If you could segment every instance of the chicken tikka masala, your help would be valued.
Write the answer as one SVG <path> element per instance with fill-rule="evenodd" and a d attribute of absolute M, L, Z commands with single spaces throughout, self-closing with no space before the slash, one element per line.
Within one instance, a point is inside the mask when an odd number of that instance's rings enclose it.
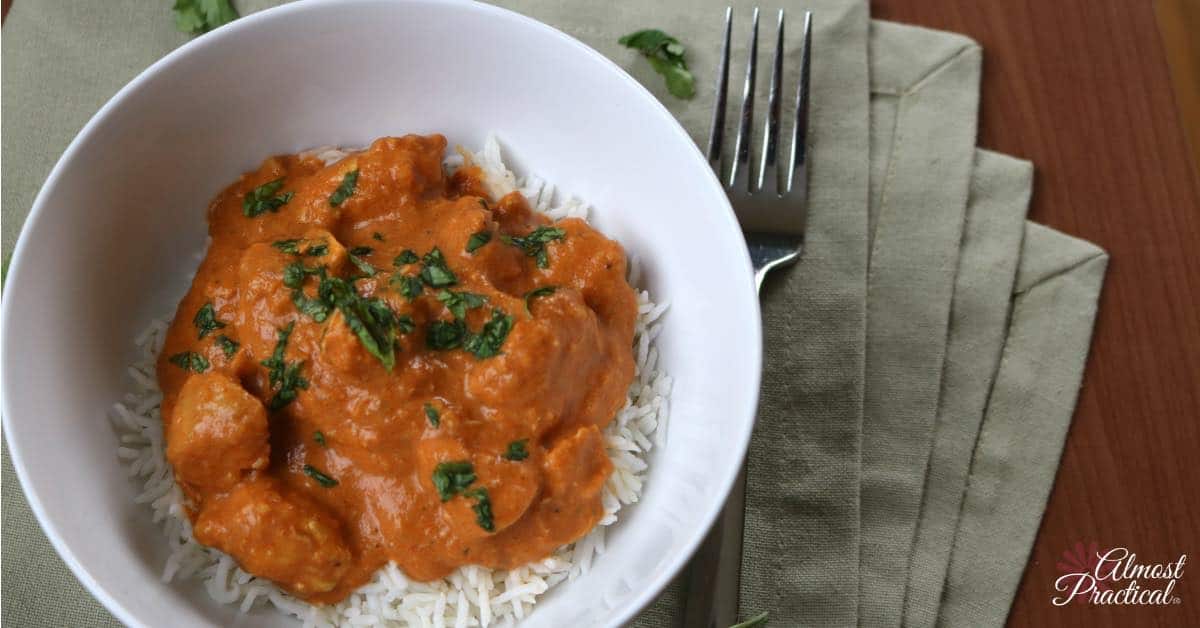
<path fill-rule="evenodd" d="M 450 176 L 443 168 L 446 139 L 435 135 L 383 138 L 329 166 L 310 154 L 271 157 L 220 193 L 207 209 L 211 244 L 170 327 L 158 365 L 167 456 L 186 498 L 196 540 L 230 554 L 244 569 L 312 603 L 337 603 L 392 560 L 413 580 L 433 581 L 466 564 L 508 569 L 539 559 L 586 534 L 602 518 L 601 488 L 612 469 L 600 432 L 624 403 L 635 370 L 632 344 L 637 308 L 622 247 L 577 218 L 553 222 L 533 211 L 519 192 L 489 199 L 483 171 L 469 162 Z"/>

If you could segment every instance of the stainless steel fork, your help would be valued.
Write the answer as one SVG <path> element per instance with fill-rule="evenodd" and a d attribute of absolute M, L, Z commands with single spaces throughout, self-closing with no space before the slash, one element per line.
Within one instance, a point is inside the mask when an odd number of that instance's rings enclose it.
<path fill-rule="evenodd" d="M 727 161 L 723 158 L 732 18 L 732 10 L 727 8 L 721 59 L 718 70 L 710 139 L 707 154 L 710 163 L 723 183 L 745 235 L 759 291 L 767 274 L 773 269 L 795 263 L 803 252 L 807 204 L 807 142 L 812 13 L 805 12 L 799 76 L 797 84 L 791 144 L 786 162 L 778 159 L 781 132 L 780 117 L 784 60 L 784 10 L 778 12 L 777 33 L 767 105 L 767 113 L 757 171 L 752 173 L 751 149 L 757 57 L 759 10 L 754 8 L 745 81 L 733 153 Z M 737 621 L 743 534 L 745 471 L 744 464 L 723 511 L 691 563 L 685 602 L 685 626 L 689 628 L 727 628 Z"/>

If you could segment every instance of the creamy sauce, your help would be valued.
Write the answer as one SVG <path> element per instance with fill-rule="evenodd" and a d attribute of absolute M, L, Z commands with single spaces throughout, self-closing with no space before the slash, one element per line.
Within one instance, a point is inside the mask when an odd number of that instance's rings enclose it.
<path fill-rule="evenodd" d="M 467 165 L 451 177 L 443 172 L 444 137 L 384 138 L 328 167 L 313 157 L 274 156 L 221 192 L 208 208 L 212 243 L 171 326 L 158 367 L 168 458 L 189 501 L 196 540 L 231 554 L 244 568 L 314 603 L 339 601 L 391 560 L 417 581 L 441 578 L 464 563 L 509 569 L 539 559 L 586 534 L 602 516 L 600 490 L 611 469 L 599 432 L 623 405 L 634 371 L 632 343 L 636 306 L 622 247 L 576 218 L 553 223 L 532 212 L 520 194 L 487 199 L 479 168 Z M 360 333 L 362 320 L 385 322 L 368 331 Z M 350 293 L 334 294 L 339 278 Z"/>

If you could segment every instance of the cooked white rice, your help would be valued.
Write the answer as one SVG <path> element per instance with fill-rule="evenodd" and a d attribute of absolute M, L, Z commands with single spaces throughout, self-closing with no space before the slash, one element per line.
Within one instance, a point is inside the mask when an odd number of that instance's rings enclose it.
<path fill-rule="evenodd" d="M 242 613 L 267 604 L 312 626 L 411 626 L 432 627 L 511 626 L 526 616 L 547 589 L 586 572 L 595 558 L 604 553 L 605 528 L 615 523 L 621 507 L 637 502 L 642 490 L 649 451 L 664 439 L 671 379 L 658 368 L 658 353 L 654 346 L 666 305 L 654 305 L 646 291 L 639 289 L 634 347 L 637 372 L 625 405 L 605 431 L 607 450 L 615 468 L 602 493 L 605 516 L 594 530 L 576 543 L 560 548 L 553 556 L 513 570 L 493 570 L 477 566 L 463 566 L 444 579 L 432 582 L 411 582 L 395 564 L 388 564 L 369 582 L 336 606 L 315 607 L 242 570 L 230 556 L 196 542 L 182 504 L 184 500 L 166 460 L 159 406 L 161 399 L 154 368 L 168 327 L 168 320 L 155 320 L 135 341 L 140 356 L 128 369 L 133 388 L 113 409 L 112 416 L 119 433 L 118 456 L 143 487 L 134 502 L 149 505 L 154 522 L 162 524 L 171 551 L 161 574 L 164 582 L 198 578 L 216 602 L 239 606 Z M 490 194 L 494 199 L 519 189 L 537 210 L 555 220 L 570 216 L 587 217 L 588 207 L 574 197 L 557 203 L 554 187 L 533 175 L 519 180 L 503 163 L 498 142 L 490 136 L 481 152 L 466 156 L 483 168 Z M 312 152 L 327 162 L 339 159 L 346 153 L 325 147 Z M 631 262 L 630 283 L 636 287 L 639 281 L 637 259 Z M 462 154 L 446 160 L 450 170 L 464 163 Z"/>

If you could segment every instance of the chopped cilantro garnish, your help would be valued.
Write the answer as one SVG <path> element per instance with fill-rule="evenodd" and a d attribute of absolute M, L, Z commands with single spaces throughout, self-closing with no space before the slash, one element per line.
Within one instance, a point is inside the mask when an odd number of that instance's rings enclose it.
<path fill-rule="evenodd" d="M 257 187 L 245 194 L 243 201 L 243 214 L 247 217 L 256 217 L 268 211 L 277 212 L 280 207 L 290 201 L 294 193 L 290 192 L 279 195 L 275 195 L 282 186 L 285 179 L 281 177 Z"/>
<path fill-rule="evenodd" d="M 373 252 L 374 248 L 367 246 L 356 246 L 349 250 L 350 255 L 364 256 L 369 255 Z"/>
<path fill-rule="evenodd" d="M 466 315 L 466 310 L 481 307 L 484 303 L 486 299 L 484 296 L 468 292 L 456 292 L 446 289 L 441 289 L 437 295 L 437 299 L 444 304 L 456 319 L 464 319 Z"/>
<path fill-rule="evenodd" d="M 216 343 L 222 350 L 227 358 L 232 358 L 236 353 L 240 347 L 239 343 L 222 334 L 216 337 Z"/>
<path fill-rule="evenodd" d="M 359 174 L 358 168 L 345 173 L 343 177 L 342 181 L 328 199 L 330 206 L 334 207 L 338 207 L 348 199 L 354 192 L 356 187 Z"/>
<path fill-rule="evenodd" d="M 381 242 L 384 241 L 384 237 L 382 233 L 381 233 L 377 231 L 373 232 L 372 237 L 376 240 Z"/>
<path fill-rule="evenodd" d="M 368 352 L 380 360 L 387 370 L 392 371 L 395 361 L 396 330 L 404 331 L 406 327 L 411 329 L 411 320 L 404 320 L 396 315 L 383 300 L 377 297 L 368 298 L 358 295 L 350 283 L 342 279 L 334 277 L 322 278 L 319 288 L 320 297 L 325 303 L 337 307 L 342 314 L 349 328 L 354 332 Z"/>
<path fill-rule="evenodd" d="M 302 239 L 286 239 L 273 242 L 272 246 L 285 253 L 295 255 L 299 255 L 302 253 L 301 248 Z M 310 241 L 302 254 L 314 257 L 324 256 L 328 251 L 328 246 L 326 242 L 322 241 L 318 241 L 314 243 Z"/>
<path fill-rule="evenodd" d="M 474 233 L 470 236 L 467 242 L 465 249 L 466 252 L 471 253 L 485 245 L 491 240 L 492 234 L 490 231 L 485 230 Z"/>
<path fill-rule="evenodd" d="M 352 253 L 348 255 L 349 260 L 362 272 L 364 277 L 373 277 L 376 273 L 376 269 L 368 262 L 364 260 L 356 254 Z"/>
<path fill-rule="evenodd" d="M 290 288 L 298 289 L 302 286 L 305 277 L 309 275 L 323 275 L 325 271 L 324 267 L 316 267 L 310 268 L 306 267 L 300 262 L 291 262 L 284 267 L 282 275 L 282 281 L 284 285 Z"/>
<path fill-rule="evenodd" d="M 177 353 L 169 357 L 168 361 L 172 364 L 184 370 L 190 370 L 196 373 L 203 373 L 209 368 L 210 364 L 208 360 L 202 355 L 198 353 L 190 351 Z"/>
<path fill-rule="evenodd" d="M 435 247 L 422 258 L 423 266 L 420 276 L 424 282 L 433 287 L 441 287 L 453 285 L 457 282 L 456 276 L 449 268 L 439 248 Z"/>
<path fill-rule="evenodd" d="M 513 325 L 513 318 L 499 309 L 493 311 L 492 318 L 486 323 L 478 334 L 473 334 L 464 341 L 464 349 L 482 360 L 499 354 L 502 345 Z"/>
<path fill-rule="evenodd" d="M 531 314 L 531 301 L 536 298 L 551 295 L 555 293 L 558 287 L 553 286 L 542 286 L 528 292 L 524 295 L 524 299 L 526 311 Z"/>
<path fill-rule="evenodd" d="M 465 322 L 460 319 L 456 319 L 452 322 L 441 320 L 434 320 L 428 327 L 426 338 L 427 347 L 437 350 L 450 350 L 461 346 L 468 335 Z"/>
<path fill-rule="evenodd" d="M 306 464 L 303 468 L 303 472 L 320 484 L 323 488 L 332 488 L 338 485 L 338 481 L 315 468 L 311 465 Z"/>
<path fill-rule="evenodd" d="M 405 248 L 393 261 L 393 265 L 399 267 L 418 262 L 420 258 L 411 250 Z"/>
<path fill-rule="evenodd" d="M 291 254 L 299 254 L 299 250 L 298 246 L 301 240 L 297 239 L 286 239 L 273 242 L 272 246 L 284 253 Z"/>
<path fill-rule="evenodd" d="M 310 298 L 302 290 L 297 288 L 292 292 L 291 297 L 294 304 L 298 310 L 312 318 L 316 322 L 320 323 L 326 320 L 331 310 L 331 306 L 318 298 Z"/>
<path fill-rule="evenodd" d="M 310 383 L 299 374 L 304 362 L 287 363 L 284 358 L 288 340 L 294 328 L 294 321 L 278 331 L 277 343 L 270 358 L 261 362 L 263 366 L 268 368 L 269 381 L 271 386 L 276 392 L 268 403 L 268 409 L 277 410 L 286 406 L 296 398 L 299 389 L 306 389 Z"/>
<path fill-rule="evenodd" d="M 226 323 L 219 321 L 216 317 L 215 311 L 211 302 L 207 302 L 199 309 L 193 319 L 193 323 L 199 331 L 199 338 L 202 339 L 212 332 L 225 327 Z"/>
<path fill-rule="evenodd" d="M 426 403 L 424 405 L 424 412 L 430 424 L 436 428 L 440 426 L 440 413 L 432 404 Z"/>
<path fill-rule="evenodd" d="M 546 251 L 546 246 L 549 242 L 565 238 L 566 232 L 562 228 L 542 226 L 525 236 L 500 236 L 504 242 L 522 249 L 528 257 L 534 257 L 538 268 L 549 268 L 549 261 Z"/>
<path fill-rule="evenodd" d="M 389 282 L 398 288 L 400 294 L 410 301 L 418 297 L 423 291 L 424 285 L 419 276 L 394 274 Z"/>
<path fill-rule="evenodd" d="M 465 490 L 476 478 L 472 463 L 468 461 L 448 461 L 437 464 L 432 474 L 432 482 L 442 502 L 446 502 L 455 495 Z"/>
<path fill-rule="evenodd" d="M 526 459 L 529 454 L 527 450 L 527 439 L 522 439 L 509 443 L 506 451 L 502 456 L 504 459 L 512 461 L 521 461 Z"/>
<path fill-rule="evenodd" d="M 490 500 L 487 489 L 483 487 L 477 487 L 463 493 L 464 497 L 475 499 L 476 503 L 472 507 L 476 515 L 477 524 L 484 530 L 488 532 L 494 532 L 493 514 Z"/>
<path fill-rule="evenodd" d="M 327 442 L 325 436 L 323 432 L 319 431 L 315 431 L 313 437 L 315 442 L 316 442 L 322 447 L 328 447 Z"/>

